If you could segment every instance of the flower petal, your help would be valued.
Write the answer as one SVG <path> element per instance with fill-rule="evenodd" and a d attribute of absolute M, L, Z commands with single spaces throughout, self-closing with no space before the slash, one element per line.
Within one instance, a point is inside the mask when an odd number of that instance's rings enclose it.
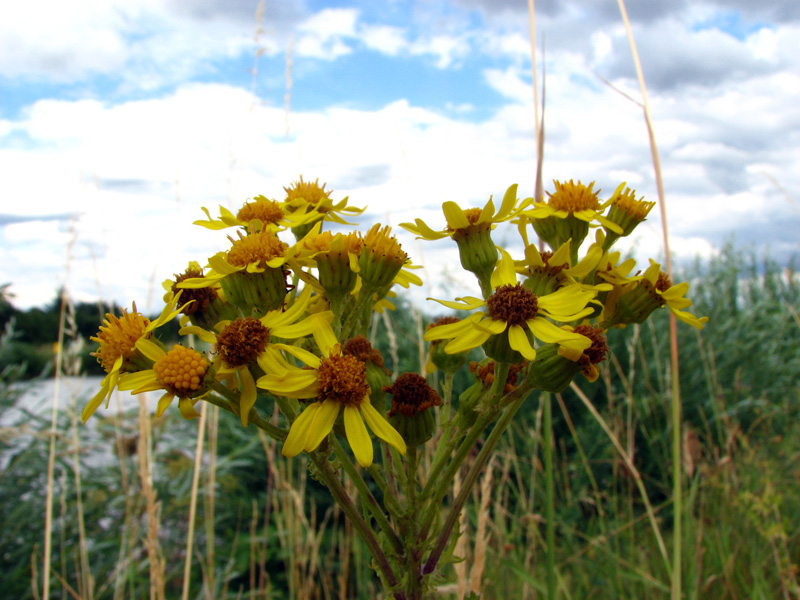
<path fill-rule="evenodd" d="M 175 396 L 169 392 L 165 392 L 159 400 L 156 411 L 156 416 L 161 417 L 167 408 L 171 403 Z"/>
<path fill-rule="evenodd" d="M 179 410 L 183 418 L 187 420 L 191 420 L 200 417 L 200 413 L 195 410 L 194 405 L 196 400 L 188 397 L 184 397 L 179 399 Z"/>
<path fill-rule="evenodd" d="M 360 410 L 354 406 L 344 406 L 344 422 L 347 439 L 350 446 L 357 461 L 362 467 L 367 468 L 372 464 L 373 458 L 373 444 L 363 420 Z M 369 398 L 365 398 L 364 402 L 369 404 Z"/>
<path fill-rule="evenodd" d="M 295 420 L 292 424 L 282 448 L 282 455 L 289 458 L 296 456 L 302 452 L 309 434 L 310 428 L 316 413 L 322 404 L 321 402 L 317 402 L 308 406 Z"/>
<path fill-rule="evenodd" d="M 243 427 L 248 427 L 249 414 L 255 403 L 257 398 L 257 394 L 255 382 L 252 375 L 246 366 L 238 370 L 241 383 L 240 412 L 240 417 Z"/>
<path fill-rule="evenodd" d="M 443 203 L 442 207 L 449 229 L 466 229 L 470 224 L 463 210 L 456 202 L 448 201 Z"/>
<path fill-rule="evenodd" d="M 399 432 L 374 408 L 370 402 L 365 401 L 360 405 L 361 414 L 369 428 L 381 439 L 392 446 L 404 455 L 407 450 L 406 444 Z"/>
<path fill-rule="evenodd" d="M 135 348 L 146 357 L 155 362 L 163 358 L 166 354 L 162 348 L 148 339 L 141 338 L 136 341 Z"/>
<path fill-rule="evenodd" d="M 307 451 L 312 451 L 318 447 L 322 440 L 326 438 L 333 428 L 341 407 L 340 403 L 335 400 L 328 399 L 323 402 L 318 409 L 310 426 L 308 435 L 303 449 Z"/>
<path fill-rule="evenodd" d="M 535 359 L 536 355 L 536 350 L 532 347 L 525 331 L 520 325 L 512 325 L 508 331 L 508 336 L 509 344 L 513 350 L 515 350 L 524 356 L 527 360 L 531 361 Z"/>

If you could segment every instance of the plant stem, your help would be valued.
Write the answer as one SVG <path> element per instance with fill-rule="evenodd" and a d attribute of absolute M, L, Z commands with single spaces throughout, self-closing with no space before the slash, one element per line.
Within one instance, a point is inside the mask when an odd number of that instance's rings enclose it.
<path fill-rule="evenodd" d="M 542 393 L 541 400 L 544 404 L 544 453 L 546 488 L 546 503 L 545 507 L 546 529 L 546 556 L 547 578 L 547 594 L 548 600 L 556 600 L 555 553 L 555 521 L 554 498 L 554 479 L 552 449 L 552 401 L 549 393 Z"/>
<path fill-rule="evenodd" d="M 366 504 L 367 507 L 380 528 L 386 535 L 395 551 L 401 556 L 403 553 L 403 546 L 401 541 L 378 502 L 361 476 L 353 462 L 352 462 L 336 436 L 333 436 L 334 442 L 334 447 L 338 457 L 346 473 L 353 483 Z"/>
<path fill-rule="evenodd" d="M 282 441 L 286 439 L 288 432 L 274 425 L 270 422 L 262 418 L 253 407 L 250 412 L 248 422 L 253 424 L 264 431 L 272 438 L 278 441 Z M 219 407 L 233 414 L 236 414 L 231 407 L 231 402 L 239 402 L 237 398 L 231 398 L 232 392 L 219 382 L 216 382 L 210 387 L 226 397 L 225 399 L 212 395 L 205 396 L 202 400 Z"/>
<path fill-rule="evenodd" d="M 308 453 L 309 458 L 316 468 L 318 473 L 326 486 L 331 492 L 334 498 L 357 531 L 366 545 L 376 562 L 378 569 L 387 588 L 392 589 L 395 600 L 407 600 L 405 593 L 399 589 L 399 583 L 395 574 L 373 531 L 369 525 L 363 518 L 329 463 L 326 456 L 315 451 Z"/>
<path fill-rule="evenodd" d="M 423 574 L 429 574 L 433 572 L 447 544 L 457 520 L 480 474 L 488 462 L 498 441 L 525 399 L 526 393 L 515 399 L 501 416 L 475 460 L 466 477 L 459 493 L 443 526 L 435 542 L 434 547 L 423 568 Z"/>

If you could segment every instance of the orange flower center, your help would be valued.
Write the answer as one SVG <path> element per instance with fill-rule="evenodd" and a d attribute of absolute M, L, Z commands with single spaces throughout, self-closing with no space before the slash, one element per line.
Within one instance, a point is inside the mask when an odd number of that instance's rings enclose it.
<path fill-rule="evenodd" d="M 498 287 L 495 291 L 487 300 L 488 313 L 492 319 L 505 322 L 509 325 L 522 325 L 527 321 L 536 317 L 538 310 L 537 296 L 519 283 L 512 285 L 505 285 Z"/>
<path fill-rule="evenodd" d="M 183 397 L 201 388 L 204 377 L 209 365 L 206 358 L 194 350 L 177 344 L 163 357 L 154 364 L 153 368 L 159 381 L 166 391 L 170 392 L 177 396 Z"/>
<path fill-rule="evenodd" d="M 626 187 L 625 191 L 614 200 L 613 205 L 638 220 L 644 220 L 655 205 L 655 202 L 648 202 L 643 200 L 636 200 L 635 192 Z"/>
<path fill-rule="evenodd" d="M 556 180 L 554 183 L 557 191 L 551 195 L 548 191 L 548 204 L 557 210 L 565 211 L 571 213 L 577 212 L 589 209 L 596 210 L 601 206 L 598 197 L 599 190 L 592 192 L 593 182 L 587 186 L 583 185 L 580 181 L 576 184 L 571 180 L 568 182 L 562 183 Z"/>
<path fill-rule="evenodd" d="M 254 262 L 264 269 L 268 260 L 283 256 L 289 245 L 284 243 L 274 234 L 265 229 L 255 235 L 242 236 L 237 240 L 232 240 L 232 246 L 227 255 L 228 264 L 239 267 L 246 267 Z"/>
<path fill-rule="evenodd" d="M 345 355 L 333 355 L 323 360 L 318 370 L 318 397 L 322 400 L 334 400 L 345 406 L 359 406 L 371 392 L 366 380 L 366 371 L 365 364 L 353 356 Z"/>
<path fill-rule="evenodd" d="M 136 341 L 144 335 L 145 330 L 150 323 L 149 319 L 137 312 L 134 304 L 132 313 L 128 314 L 126 309 L 123 309 L 123 313 L 120 318 L 107 313 L 104 321 L 105 325 L 100 327 L 98 335 L 90 339 L 99 343 L 99 347 L 96 352 L 92 353 L 107 373 L 111 371 L 116 360 L 121 356 L 128 358 L 134 354 Z"/>
<path fill-rule="evenodd" d="M 277 201 L 267 199 L 262 196 L 244 204 L 237 214 L 237 219 L 243 222 L 248 222 L 255 219 L 258 219 L 265 223 L 277 223 L 283 218 L 284 214 Z"/>
<path fill-rule="evenodd" d="M 581 359 L 581 363 L 585 360 L 592 364 L 596 364 L 601 362 L 605 359 L 609 349 L 606 342 L 605 336 L 600 328 L 590 325 L 579 325 L 574 329 L 574 333 L 582 335 L 590 339 L 592 344 L 588 349 L 584 350 Z"/>

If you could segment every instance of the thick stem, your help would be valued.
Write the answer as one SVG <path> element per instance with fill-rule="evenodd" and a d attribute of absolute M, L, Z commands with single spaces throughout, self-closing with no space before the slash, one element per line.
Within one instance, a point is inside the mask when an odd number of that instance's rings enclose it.
<path fill-rule="evenodd" d="M 326 457 L 315 452 L 308 453 L 309 458 L 316 468 L 318 473 L 326 486 L 331 492 L 334 498 L 359 534 L 374 558 L 385 585 L 392 590 L 395 600 L 407 600 L 405 593 L 399 589 L 399 582 L 373 531 L 363 518 L 336 475 Z"/>
<path fill-rule="evenodd" d="M 403 550 L 403 546 L 401 541 L 377 500 L 369 489 L 366 483 L 345 451 L 338 439 L 334 435 L 334 447 L 338 457 L 346 473 L 353 483 L 366 504 L 368 509 L 380 528 L 386 535 L 396 553 L 402 556 Z"/>
<path fill-rule="evenodd" d="M 497 443 L 524 401 L 526 395 L 521 395 L 512 402 L 501 416 L 475 460 L 466 477 L 451 510 L 436 539 L 433 549 L 426 562 L 423 569 L 423 574 L 433 573 L 447 544 L 461 512 L 480 474 L 484 469 L 490 458 Z"/>

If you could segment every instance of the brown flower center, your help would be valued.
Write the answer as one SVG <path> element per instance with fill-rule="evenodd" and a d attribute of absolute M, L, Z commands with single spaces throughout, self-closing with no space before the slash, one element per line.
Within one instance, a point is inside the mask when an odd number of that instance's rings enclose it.
<path fill-rule="evenodd" d="M 581 362 L 587 361 L 592 364 L 596 364 L 601 362 L 605 359 L 609 349 L 606 342 L 605 336 L 600 328 L 595 327 L 591 325 L 579 325 L 574 329 L 574 333 L 582 335 L 590 339 L 592 344 L 588 349 L 584 350 L 581 358 Z"/>
<path fill-rule="evenodd" d="M 538 310 L 537 296 L 519 283 L 512 285 L 505 285 L 498 287 L 495 291 L 487 300 L 487 304 L 489 316 L 495 320 L 504 321 L 510 325 L 523 325 L 526 321 L 536 317 Z"/>
<path fill-rule="evenodd" d="M 344 355 L 352 356 L 365 363 L 372 362 L 380 367 L 384 367 L 384 362 L 380 351 L 373 347 L 371 345 L 367 338 L 361 335 L 353 337 L 345 343 L 342 350 Z"/>
<path fill-rule="evenodd" d="M 236 367 L 255 363 L 259 354 L 265 350 L 270 338 L 269 329 L 262 324 L 260 320 L 253 317 L 246 317 L 237 319 L 228 324 L 225 328 L 217 337 L 217 351 L 227 365 Z"/>
<path fill-rule="evenodd" d="M 337 356 L 333 355 L 323 360 L 318 370 L 318 397 L 322 400 L 334 400 L 345 406 L 359 406 L 370 393 L 370 388 L 366 380 L 366 371 L 365 364 L 353 356 L 341 355 Z"/>
<path fill-rule="evenodd" d="M 655 284 L 655 288 L 660 292 L 664 292 L 672 287 L 672 283 L 668 275 L 660 271 L 657 280 Z"/>
<path fill-rule="evenodd" d="M 208 368 L 208 361 L 204 356 L 192 349 L 176 345 L 163 357 L 154 364 L 153 368 L 159 381 L 166 391 L 183 398 L 192 392 L 200 389 L 206 372 Z"/>
<path fill-rule="evenodd" d="M 384 387 L 384 391 L 392 394 L 392 406 L 389 413 L 390 417 L 398 413 L 408 416 L 413 416 L 435 406 L 441 405 L 442 401 L 438 393 L 430 387 L 424 377 L 415 373 L 403 373 L 397 378 L 392 386 Z"/>
<path fill-rule="evenodd" d="M 190 303 L 183 309 L 182 314 L 189 315 L 197 313 L 202 314 L 208 307 L 211 302 L 217 298 L 217 292 L 215 288 L 211 287 L 178 289 L 178 284 L 187 279 L 204 277 L 203 270 L 191 267 L 182 273 L 175 275 L 175 281 L 172 286 L 172 292 L 176 294 L 181 291 L 180 304 Z"/>

